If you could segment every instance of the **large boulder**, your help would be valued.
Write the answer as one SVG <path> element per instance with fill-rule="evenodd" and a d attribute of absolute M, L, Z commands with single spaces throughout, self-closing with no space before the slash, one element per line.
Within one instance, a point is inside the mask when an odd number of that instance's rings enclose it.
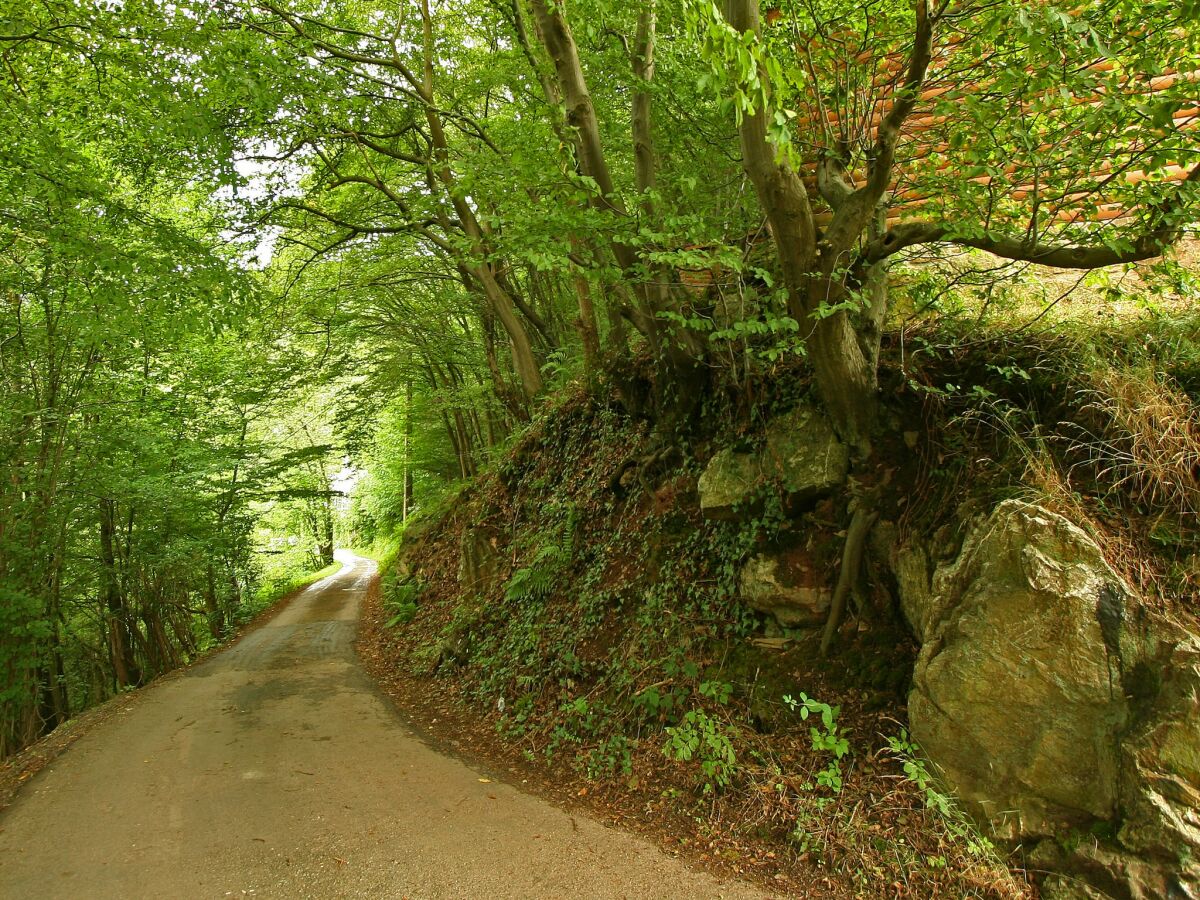
<path fill-rule="evenodd" d="M 1008 501 L 968 538 L 957 561 L 937 569 L 923 604 L 905 603 L 924 642 L 916 667 L 909 709 L 913 733 L 950 779 L 961 798 L 984 809 L 1003 835 L 1046 834 L 1094 819 L 1110 819 L 1116 810 L 1119 763 L 1116 740 L 1127 719 L 1118 662 L 1105 634 L 1105 620 L 1128 603 L 1128 592 L 1087 535 L 1062 517 L 1017 501 Z"/>
<path fill-rule="evenodd" d="M 734 518 L 740 509 L 747 506 L 763 483 L 764 477 L 759 459 L 756 454 L 736 452 L 727 448 L 714 455 L 700 477 L 697 486 L 702 514 L 708 518 Z"/>
<path fill-rule="evenodd" d="M 1106 562 L 1098 545 L 1081 529 L 1043 507 L 1007 500 L 969 529 L 959 552 L 944 561 L 942 551 L 912 544 L 892 552 L 903 612 L 923 645 L 915 669 L 909 708 L 911 730 L 961 801 L 990 820 L 997 835 L 1032 847 L 1042 837 L 1041 848 L 1058 848 L 1044 864 L 1072 874 L 1047 883 L 1048 895 L 1088 897 L 1094 888 L 1117 897 L 1167 896 L 1160 889 L 1200 891 L 1200 640 L 1182 627 L 1151 614 Z M 1070 836 L 1094 833 L 1115 834 L 1107 842 Z M 1064 838 L 1074 846 L 1070 853 L 1061 849 Z"/>
<path fill-rule="evenodd" d="M 763 469 L 780 480 L 786 492 L 800 499 L 814 498 L 830 492 L 845 482 L 849 468 L 849 449 L 838 438 L 825 415 L 814 406 L 802 402 L 790 412 L 773 420 L 767 430 Z"/>
<path fill-rule="evenodd" d="M 775 481 L 795 500 L 804 502 L 829 493 L 845 482 L 849 467 L 849 450 L 837 437 L 827 419 L 815 406 L 802 403 L 789 412 L 774 419 L 767 428 L 765 445 L 760 452 L 738 452 L 728 447 L 714 455 L 699 478 L 698 489 L 702 513 L 709 518 L 732 518 L 750 508 L 757 494 L 767 482 Z"/>
<path fill-rule="evenodd" d="M 742 600 L 752 608 L 772 615 L 783 627 L 801 627 L 819 625 L 826 620 L 831 602 L 832 593 L 819 569 L 808 553 L 800 547 L 787 551 L 753 556 L 744 566 L 739 577 L 739 592 Z"/>

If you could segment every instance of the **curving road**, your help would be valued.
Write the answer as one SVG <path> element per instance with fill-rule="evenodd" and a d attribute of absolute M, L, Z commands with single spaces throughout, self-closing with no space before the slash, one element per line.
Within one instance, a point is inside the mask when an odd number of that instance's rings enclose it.
<path fill-rule="evenodd" d="M 374 572 L 374 563 L 346 554 L 342 571 L 309 587 L 280 614 L 223 653 L 146 689 L 127 713 L 99 725 L 32 781 L 0 820 L 0 898 L 213 898 L 249 896 L 291 898 L 762 898 L 754 888 L 694 872 L 641 839 L 565 812 L 431 749 L 409 731 L 358 665 L 352 646 L 359 603 Z"/>

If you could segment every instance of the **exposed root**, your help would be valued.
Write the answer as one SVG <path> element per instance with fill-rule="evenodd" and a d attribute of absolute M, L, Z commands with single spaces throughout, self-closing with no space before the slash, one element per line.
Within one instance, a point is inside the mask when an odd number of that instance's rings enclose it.
<path fill-rule="evenodd" d="M 647 453 L 630 457 L 623 461 L 608 481 L 608 489 L 619 496 L 623 495 L 630 481 L 627 476 L 631 470 L 635 471 L 636 477 L 643 489 L 649 494 L 654 492 L 653 473 L 658 469 L 666 468 L 679 454 L 679 448 L 673 444 L 667 443 L 652 449 Z"/>
<path fill-rule="evenodd" d="M 820 656 L 826 657 L 844 612 L 848 596 L 858 581 L 862 567 L 865 545 L 871 528 L 878 517 L 878 512 L 861 497 L 848 529 L 843 551 L 840 572 L 820 646 Z"/>

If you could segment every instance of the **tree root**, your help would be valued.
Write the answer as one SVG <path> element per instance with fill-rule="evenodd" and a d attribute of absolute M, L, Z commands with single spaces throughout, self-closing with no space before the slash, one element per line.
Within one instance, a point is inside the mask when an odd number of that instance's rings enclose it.
<path fill-rule="evenodd" d="M 820 645 L 820 655 L 825 658 L 832 643 L 845 610 L 847 598 L 858 581 L 862 566 L 866 540 L 874 523 L 878 517 L 878 513 L 871 505 L 861 498 L 847 530 L 838 580 Z"/>
<path fill-rule="evenodd" d="M 637 478 L 644 491 L 649 494 L 655 492 L 652 475 L 657 468 L 668 466 L 679 453 L 678 447 L 668 443 L 657 447 L 644 454 L 632 456 L 623 461 L 609 480 L 607 489 L 619 495 L 625 490 L 622 481 L 627 472 L 632 469 L 637 470 Z"/>

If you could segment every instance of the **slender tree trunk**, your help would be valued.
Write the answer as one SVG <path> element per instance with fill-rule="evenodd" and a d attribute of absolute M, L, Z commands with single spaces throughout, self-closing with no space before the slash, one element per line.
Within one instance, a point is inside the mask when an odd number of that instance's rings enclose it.
<path fill-rule="evenodd" d="M 450 164 L 449 146 L 441 116 L 435 104 L 434 83 L 434 46 L 432 17 L 428 0 L 421 0 L 424 42 L 424 67 L 420 91 L 425 102 L 425 116 L 433 149 L 434 162 L 433 169 L 448 195 L 464 232 L 472 243 L 472 255 L 484 261 L 468 263 L 467 268 L 482 288 L 484 295 L 510 339 L 514 365 L 526 396 L 531 398 L 541 392 L 543 385 L 540 370 L 526 330 L 516 314 L 513 299 L 499 282 L 490 263 L 486 261 L 487 251 L 485 235 L 475 212 L 459 187 Z"/>
<path fill-rule="evenodd" d="M 51 629 L 48 644 L 45 651 L 46 657 L 39 680 L 41 693 L 40 714 L 43 734 L 48 733 L 65 721 L 70 715 L 61 642 L 64 624 L 61 602 L 61 586 L 67 536 L 68 521 L 62 518 L 48 564 L 48 581 L 45 614 Z"/>
<path fill-rule="evenodd" d="M 655 147 L 652 130 L 652 99 L 650 88 L 655 72 L 656 10 L 655 0 L 644 0 L 638 23 L 636 41 L 631 60 L 635 84 L 631 107 L 631 129 L 633 141 L 636 178 L 642 212 L 649 222 L 657 218 L 652 194 L 656 187 L 656 170 Z"/>
<path fill-rule="evenodd" d="M 586 276 L 581 270 L 575 270 L 572 276 L 579 307 L 579 314 L 576 324 L 582 344 L 585 374 L 589 382 L 593 381 L 600 372 L 600 356 L 599 333 L 590 285 Z M 579 254 L 582 244 L 573 235 L 570 240 L 574 250 Z"/>
<path fill-rule="evenodd" d="M 471 476 L 469 460 L 464 450 L 460 434 L 448 414 L 444 410 L 441 414 L 449 438 L 453 447 L 459 467 L 459 475 L 464 479 Z"/>
<path fill-rule="evenodd" d="M 224 617 L 217 591 L 214 564 L 210 561 L 206 566 L 205 603 L 209 631 L 214 640 L 220 640 L 224 633 L 225 626 Z"/>
<path fill-rule="evenodd" d="M 482 318 L 482 336 L 486 362 L 492 379 L 493 389 L 502 405 L 517 422 L 529 421 L 529 412 L 521 397 L 510 386 L 500 368 L 496 350 L 494 318 L 489 307 L 485 305 Z M 468 280 L 464 283 L 469 287 L 471 282 Z"/>
<path fill-rule="evenodd" d="M 516 315 L 512 299 L 498 284 L 488 264 L 471 266 L 471 271 L 482 286 L 484 294 L 496 316 L 510 339 L 513 364 L 526 396 L 532 398 L 542 391 L 543 383 L 539 367 L 527 334 Z"/>
<path fill-rule="evenodd" d="M 100 508 L 100 549 L 102 602 L 108 622 L 108 638 L 115 682 L 118 690 L 141 683 L 142 675 L 137 664 L 129 616 L 117 569 L 114 543 L 116 510 L 114 500 L 102 500 Z"/>
<path fill-rule="evenodd" d="M 69 705 L 65 688 L 65 673 L 58 626 L 56 622 L 50 645 L 47 652 L 49 659 L 39 670 L 40 701 L 39 706 L 40 736 L 50 733 L 69 718 Z"/>
<path fill-rule="evenodd" d="M 332 565 L 334 561 L 334 546 L 335 542 L 332 497 L 331 493 L 323 499 L 321 509 L 321 517 L 322 537 L 320 549 L 322 568 Z"/>
<path fill-rule="evenodd" d="M 627 304 L 623 312 L 648 341 L 660 364 L 660 378 L 656 379 L 654 399 L 662 428 L 669 433 L 691 413 L 702 394 L 707 375 L 708 344 L 688 328 L 664 328 L 658 313 L 679 308 L 674 271 L 649 263 L 653 278 L 636 283 L 636 303 Z M 615 188 L 603 147 L 599 125 L 579 57 L 578 49 L 562 5 L 542 0 L 531 0 L 538 33 L 557 74 L 557 95 L 563 98 L 568 123 L 574 130 L 576 148 L 581 171 L 594 179 L 600 191 L 590 201 L 596 209 L 624 217 L 627 213 Z M 641 6 L 636 45 L 631 62 L 636 83 L 631 123 L 641 215 L 654 219 L 655 154 L 652 131 L 650 83 L 654 75 L 655 3 L 649 2 Z M 609 249 L 623 271 L 631 274 L 641 261 L 635 248 L 620 240 L 612 240 Z"/>
<path fill-rule="evenodd" d="M 462 466 L 464 473 L 464 477 L 472 477 L 475 473 L 475 467 L 473 459 L 473 444 L 461 409 L 456 408 L 452 411 L 455 430 L 458 436 L 458 442 L 462 455 Z"/>
<path fill-rule="evenodd" d="M 407 522 L 413 499 L 413 474 L 411 464 L 411 451 L 413 432 L 412 407 L 413 395 L 412 378 L 406 381 L 405 390 L 405 419 L 403 443 L 404 462 L 403 467 L 402 524 Z"/>

